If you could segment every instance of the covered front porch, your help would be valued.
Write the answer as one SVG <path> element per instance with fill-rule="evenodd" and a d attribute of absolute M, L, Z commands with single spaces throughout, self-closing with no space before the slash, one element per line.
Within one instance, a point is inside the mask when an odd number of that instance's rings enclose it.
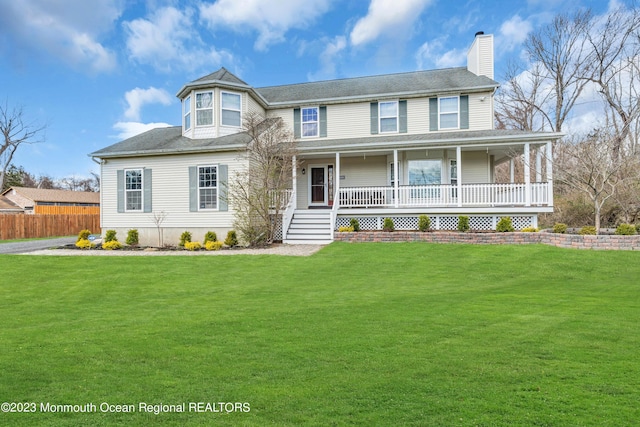
<path fill-rule="evenodd" d="M 353 152 L 334 152 L 331 157 L 321 154 L 304 155 L 294 160 L 296 165 L 291 193 L 292 201 L 297 209 L 329 208 L 333 210 L 383 208 L 425 208 L 530 207 L 553 207 L 553 190 L 551 152 L 551 142 L 535 144 L 526 143 L 478 147 L 456 146 L 452 147 Z M 523 170 L 516 174 L 515 161 L 520 157 Z"/>

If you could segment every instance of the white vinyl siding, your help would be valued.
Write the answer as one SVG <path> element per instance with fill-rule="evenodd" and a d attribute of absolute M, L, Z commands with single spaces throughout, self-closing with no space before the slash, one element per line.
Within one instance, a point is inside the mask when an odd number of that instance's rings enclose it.
<path fill-rule="evenodd" d="M 462 184 L 485 183 L 490 183 L 489 162 L 489 158 L 485 151 L 479 151 L 469 152 L 463 151 L 461 161 L 462 165 L 461 170 L 461 178 L 459 173 L 459 179 L 462 179 Z"/>
<path fill-rule="evenodd" d="M 493 99 L 490 92 L 485 93 L 475 94 L 469 96 L 469 130 L 489 130 L 494 128 L 493 105 Z"/>
<path fill-rule="evenodd" d="M 343 138 L 360 137 L 364 135 L 370 135 L 370 122 L 369 118 L 370 110 L 370 103 L 351 103 L 349 104 L 343 104 L 331 105 L 327 107 L 327 134 L 334 138 Z"/>
<path fill-rule="evenodd" d="M 230 204 L 228 211 L 206 210 L 190 213 L 189 168 L 197 165 L 224 164 L 228 165 L 228 177 L 231 178 L 235 172 L 245 167 L 246 162 L 239 158 L 238 152 L 188 154 L 182 155 L 111 159 L 102 165 L 102 229 L 129 228 L 155 228 L 153 213 L 165 212 L 166 218 L 162 224 L 163 228 L 177 227 L 183 230 L 193 227 L 208 227 L 213 230 L 233 227 L 234 213 L 233 208 Z M 153 212 L 146 214 L 117 212 L 117 169 L 148 168 L 153 169 Z"/>

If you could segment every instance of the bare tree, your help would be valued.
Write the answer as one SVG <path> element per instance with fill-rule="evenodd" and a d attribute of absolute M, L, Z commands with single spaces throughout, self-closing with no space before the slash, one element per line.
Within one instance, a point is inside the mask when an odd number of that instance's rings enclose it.
<path fill-rule="evenodd" d="M 584 77 L 597 86 L 598 91 L 608 108 L 608 118 L 615 130 L 613 150 L 615 155 L 620 155 L 624 142 L 629 142 L 632 146 L 636 145 L 634 128 L 640 113 L 640 52 L 640 13 L 637 8 L 626 9 L 622 5 L 594 22 L 592 30 L 587 33 L 588 46 L 591 51 L 592 64 L 593 72 Z"/>
<path fill-rule="evenodd" d="M 616 137 L 605 131 L 600 131 L 579 140 L 566 140 L 558 144 L 555 151 L 555 179 L 587 195 L 593 204 L 594 210 L 594 223 L 597 233 L 599 233 L 601 221 L 601 210 L 606 201 L 615 195 L 617 190 L 623 186 L 625 182 L 636 182 L 640 177 L 640 164 L 636 156 L 615 156 L 612 149 L 616 142 Z"/>
<path fill-rule="evenodd" d="M 10 108 L 7 101 L 4 105 L 0 105 L 0 132 L 2 135 L 2 141 L 0 141 L 0 188 L 4 187 L 5 176 L 16 152 L 21 145 L 40 142 L 42 141 L 40 134 L 46 129 L 46 126 L 25 121 L 24 112 L 22 107 L 18 107 Z"/>
<path fill-rule="evenodd" d="M 156 226 L 158 235 L 158 247 L 163 247 L 164 245 L 164 240 L 162 224 L 168 215 L 165 211 L 161 211 L 159 212 L 155 212 L 152 217 L 153 221 Z"/>
<path fill-rule="evenodd" d="M 243 120 L 243 126 L 250 139 L 241 158 L 247 166 L 244 170 L 236 171 L 235 176 L 228 188 L 228 198 L 236 213 L 235 227 L 246 242 L 251 246 L 273 243 L 278 225 L 278 220 L 285 208 L 282 196 L 292 186 L 292 160 L 297 153 L 292 133 L 281 119 L 266 119 L 258 114 L 247 114 Z"/>
<path fill-rule="evenodd" d="M 557 15 L 552 22 L 529 36 L 525 43 L 525 47 L 532 64 L 540 64 L 532 70 L 535 78 L 540 80 L 546 85 L 549 92 L 545 99 L 549 105 L 541 105 L 537 104 L 538 110 L 544 114 L 545 122 L 553 131 L 560 132 L 564 123 L 583 91 L 592 72 L 592 56 L 585 39 L 592 23 L 592 15 L 590 11 L 579 11 L 571 16 L 567 15 Z"/>

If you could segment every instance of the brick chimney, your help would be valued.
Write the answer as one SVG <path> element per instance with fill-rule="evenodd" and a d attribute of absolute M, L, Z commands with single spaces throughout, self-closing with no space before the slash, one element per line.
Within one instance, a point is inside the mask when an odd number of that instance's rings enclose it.
<path fill-rule="evenodd" d="M 492 34 L 485 35 L 481 30 L 475 34 L 475 38 L 467 54 L 467 69 L 471 72 L 477 75 L 483 75 L 491 79 L 494 79 L 494 59 L 493 38 Z"/>

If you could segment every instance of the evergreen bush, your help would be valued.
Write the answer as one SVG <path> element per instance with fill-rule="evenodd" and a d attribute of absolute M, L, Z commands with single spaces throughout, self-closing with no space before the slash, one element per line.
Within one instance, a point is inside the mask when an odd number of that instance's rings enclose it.
<path fill-rule="evenodd" d="M 469 218 L 468 216 L 459 216 L 458 221 L 458 225 L 457 227 L 458 231 L 465 232 L 470 231 Z"/>
<path fill-rule="evenodd" d="M 227 235 L 225 239 L 224 244 L 230 247 L 233 247 L 238 245 L 238 241 L 236 231 L 234 230 L 230 230 L 227 234 Z"/>
<path fill-rule="evenodd" d="M 191 242 L 192 236 L 190 232 L 188 231 L 184 231 L 181 235 L 179 245 L 181 247 L 185 247 L 185 244 L 189 242 Z"/>
<path fill-rule="evenodd" d="M 618 235 L 636 235 L 637 231 L 635 226 L 631 224 L 620 224 L 616 229 L 615 234 Z"/>
<path fill-rule="evenodd" d="M 360 227 L 359 222 L 357 218 L 351 218 L 350 221 L 350 227 L 354 228 L 353 229 L 352 231 L 356 232 L 360 231 Z"/>
<path fill-rule="evenodd" d="M 512 232 L 515 230 L 512 223 L 512 219 L 509 217 L 502 217 L 496 226 L 496 231 L 499 232 Z"/>
<path fill-rule="evenodd" d="M 388 232 L 393 232 L 395 229 L 394 223 L 392 219 L 390 218 L 384 218 L 383 225 L 383 231 Z"/>
<path fill-rule="evenodd" d="M 128 231 L 126 241 L 125 241 L 127 245 L 133 246 L 137 246 L 139 242 L 139 237 L 138 230 L 136 229 L 131 229 L 129 230 Z"/>
<path fill-rule="evenodd" d="M 418 219 L 418 230 L 422 232 L 427 232 L 430 228 L 431 222 L 430 218 L 426 215 L 420 215 Z"/>

